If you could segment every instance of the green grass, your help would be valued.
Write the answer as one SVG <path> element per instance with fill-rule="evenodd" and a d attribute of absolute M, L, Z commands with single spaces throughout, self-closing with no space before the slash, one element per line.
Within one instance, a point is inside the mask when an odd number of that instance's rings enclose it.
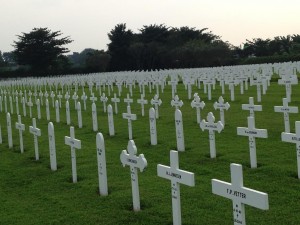
<path fill-rule="evenodd" d="M 148 167 L 143 173 L 139 173 L 141 212 L 132 212 L 130 172 L 128 167 L 122 167 L 120 160 L 120 152 L 127 147 L 128 139 L 127 120 L 122 119 L 121 113 L 126 111 L 126 104 L 122 102 L 128 92 L 123 88 L 118 115 L 114 115 L 116 135 L 112 138 L 108 134 L 107 116 L 103 111 L 102 103 L 97 102 L 99 129 L 105 139 L 109 196 L 105 197 L 98 195 L 98 184 L 96 146 L 96 132 L 92 132 L 91 101 L 87 102 L 87 111 L 83 111 L 83 129 L 77 127 L 77 114 L 74 110 L 74 102 L 70 99 L 71 113 L 71 121 L 75 128 L 75 137 L 81 140 L 82 149 L 77 151 L 77 163 L 78 183 L 72 184 L 70 147 L 64 144 L 64 136 L 69 136 L 69 128 L 66 124 L 64 101 L 60 116 L 61 122 L 55 123 L 55 116 L 50 97 L 51 117 L 55 130 L 58 170 L 54 172 L 50 170 L 50 166 L 45 106 L 42 107 L 42 119 L 37 121 L 37 125 L 42 131 L 42 135 L 39 139 L 40 160 L 35 162 L 33 139 L 28 127 L 32 123 L 30 117 L 22 117 L 22 121 L 27 126 L 23 136 L 25 151 L 22 155 L 19 149 L 19 133 L 14 127 L 18 115 L 12 115 L 14 149 L 8 149 L 5 112 L 0 113 L 0 120 L 3 142 L 0 146 L 0 224 L 101 224 L 105 225 L 140 224 L 148 225 L 161 224 L 172 225 L 171 186 L 170 181 L 157 176 L 157 164 L 170 165 L 169 151 L 176 148 L 174 114 L 175 110 L 170 106 L 171 96 L 171 89 L 168 85 L 160 95 L 163 103 L 159 110 L 161 119 L 157 120 L 158 146 L 150 146 L 148 111 L 150 105 L 145 106 L 146 117 L 142 117 L 140 106 L 135 102 L 140 97 L 138 86 L 134 90 L 134 103 L 131 111 L 137 114 L 138 120 L 133 122 L 133 136 L 139 154 L 144 154 L 148 162 Z M 268 130 L 268 139 L 257 139 L 257 153 L 258 169 L 250 169 L 248 137 L 237 136 L 236 127 L 247 126 L 248 111 L 241 111 L 241 104 L 247 103 L 250 96 L 256 97 L 256 87 L 252 86 L 242 96 L 239 92 L 239 88 L 235 88 L 236 98 L 235 102 L 230 102 L 230 93 L 227 87 L 224 99 L 230 103 L 231 107 L 225 114 L 226 128 L 216 136 L 217 159 L 210 159 L 209 152 L 208 131 L 202 132 L 196 122 L 196 110 L 191 108 L 187 93 L 181 83 L 178 87 L 178 95 L 184 102 L 182 109 L 186 151 L 178 153 L 180 168 L 195 173 L 196 187 L 181 186 L 182 223 L 187 225 L 202 224 L 233 224 L 232 201 L 212 194 L 211 187 L 211 178 L 230 182 L 230 163 L 243 164 L 244 186 L 249 188 L 268 193 L 270 209 L 265 211 L 246 206 L 246 220 L 248 224 L 299 224 L 300 181 L 297 177 L 296 150 L 295 144 L 281 142 L 281 133 L 284 129 L 283 115 L 274 111 L 274 105 L 282 105 L 282 99 L 285 95 L 285 88 L 274 82 L 268 89 L 267 94 L 262 96 L 263 112 L 256 112 L 256 127 Z M 198 90 L 193 86 L 193 93 L 197 91 L 206 104 L 201 114 L 201 118 L 206 118 L 207 113 L 212 111 L 218 121 L 220 113 L 214 110 L 213 104 L 221 94 L 220 86 L 216 85 L 211 101 L 207 101 L 207 95 L 203 93 L 203 89 Z M 293 86 L 293 92 L 291 106 L 300 106 L 300 88 Z M 294 127 L 295 121 L 300 119 L 299 114 L 290 114 L 291 132 L 295 132 Z M 155 90 L 150 94 L 146 88 L 146 99 L 150 100 L 154 95 Z M 36 107 L 33 107 L 33 116 L 37 117 Z M 20 111 L 22 116 L 22 108 L 20 103 Z"/>

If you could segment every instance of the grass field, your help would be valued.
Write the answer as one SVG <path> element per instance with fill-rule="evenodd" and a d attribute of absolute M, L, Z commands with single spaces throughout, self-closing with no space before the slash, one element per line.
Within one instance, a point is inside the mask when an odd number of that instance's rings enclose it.
<path fill-rule="evenodd" d="M 19 149 L 19 134 L 14 125 L 17 120 L 17 114 L 12 115 L 14 149 L 8 149 L 5 112 L 0 112 L 0 120 L 3 142 L 0 146 L 0 224 L 101 224 L 106 225 L 139 224 L 148 225 L 163 224 L 172 225 L 171 188 L 170 181 L 157 176 L 157 164 L 170 165 L 169 151 L 176 148 L 174 114 L 175 110 L 170 106 L 171 96 L 171 89 L 168 85 L 160 96 L 163 102 L 159 110 L 161 117 L 157 120 L 158 146 L 150 146 L 148 110 L 149 104 L 145 107 L 146 117 L 141 117 L 141 108 L 135 101 L 140 98 L 138 86 L 134 89 L 134 103 L 131 108 L 132 112 L 137 114 L 138 120 L 133 122 L 133 136 L 139 154 L 143 153 L 148 162 L 148 167 L 143 173 L 139 173 L 139 182 L 141 205 L 141 212 L 132 212 L 132 203 L 130 173 L 129 167 L 122 167 L 120 160 L 120 152 L 127 147 L 128 139 L 127 120 L 122 119 L 121 113 L 126 111 L 126 105 L 123 100 L 128 92 L 124 87 L 118 114 L 114 116 L 116 134 L 113 138 L 108 135 L 107 115 L 103 111 L 102 103 L 97 102 L 99 130 L 105 139 L 109 196 L 103 197 L 98 194 L 98 182 L 96 148 L 96 132 L 92 132 L 91 100 L 87 104 L 87 111 L 83 111 L 83 129 L 77 127 L 77 114 L 74 110 L 74 101 L 70 100 L 72 125 L 75 126 L 75 137 L 81 140 L 82 149 L 77 151 L 77 163 L 78 183 L 72 184 L 70 147 L 64 144 L 64 136 L 69 136 L 69 127 L 66 123 L 64 103 L 60 112 L 61 122 L 55 123 L 55 111 L 52 106 L 50 97 L 51 117 L 55 129 L 58 170 L 54 172 L 50 170 L 47 123 L 45 107 L 42 107 L 42 119 L 37 121 L 37 127 L 42 130 L 42 135 L 39 139 L 40 160 L 35 162 L 33 139 L 28 127 L 32 122 L 29 116 L 21 118 L 27 127 L 23 135 L 25 151 L 22 155 Z M 196 110 L 191 108 L 187 93 L 182 84 L 178 85 L 178 95 L 184 102 L 182 110 L 186 152 L 179 152 L 179 164 L 181 169 L 195 173 L 196 187 L 181 186 L 182 223 L 187 225 L 204 224 L 233 224 L 232 201 L 215 195 L 211 192 L 211 178 L 230 182 L 230 163 L 243 164 L 244 186 L 249 188 L 268 193 L 270 210 L 265 211 L 245 206 L 247 224 L 300 224 L 300 181 L 297 176 L 296 144 L 281 142 L 281 132 L 284 131 L 283 114 L 274 112 L 274 106 L 282 104 L 282 99 L 285 95 L 285 88 L 272 81 L 266 95 L 262 95 L 263 112 L 255 112 L 256 120 L 256 127 L 268 130 L 268 139 L 256 139 L 258 168 L 250 169 L 248 137 L 237 136 L 237 127 L 246 127 L 249 111 L 241 111 L 241 104 L 248 103 L 248 97 L 253 96 L 257 105 L 256 86 L 251 86 L 242 96 L 237 86 L 235 90 L 236 96 L 234 102 L 230 102 L 230 93 L 227 86 L 224 99 L 229 102 L 231 107 L 225 114 L 226 125 L 224 130 L 216 136 L 217 159 L 210 159 L 209 150 L 208 131 L 203 132 L 196 123 Z M 202 89 L 193 88 L 193 93 L 197 91 L 206 105 L 200 114 L 204 119 L 211 110 L 219 121 L 219 111 L 214 111 L 213 104 L 221 94 L 221 86 L 217 85 L 212 94 L 212 100 L 208 101 Z M 293 90 L 291 106 L 300 106 L 300 88 L 293 86 Z M 290 114 L 291 132 L 295 132 L 295 121 L 300 119 L 299 114 Z M 155 90 L 150 93 L 146 88 L 146 99 L 150 100 L 154 95 Z M 37 117 L 36 107 L 33 107 L 33 116 Z M 20 103 L 20 111 L 22 116 L 22 108 Z M 118 92 L 115 86 L 113 92 Z"/>

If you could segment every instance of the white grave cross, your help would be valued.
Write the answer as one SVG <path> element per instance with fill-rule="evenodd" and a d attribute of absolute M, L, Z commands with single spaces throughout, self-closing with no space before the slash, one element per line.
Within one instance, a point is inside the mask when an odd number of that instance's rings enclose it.
<path fill-rule="evenodd" d="M 35 155 L 36 160 L 39 160 L 39 154 L 38 145 L 38 141 L 37 137 L 40 136 L 41 136 L 41 131 L 40 129 L 36 127 L 36 120 L 34 117 L 32 120 L 33 125 L 31 126 L 29 126 L 29 131 L 32 135 L 33 133 L 34 139 Z"/>
<path fill-rule="evenodd" d="M 75 139 L 75 136 L 74 127 L 71 126 L 70 129 L 70 137 L 66 136 L 65 137 L 65 144 L 70 146 L 71 148 L 71 153 L 72 169 L 72 173 L 73 183 L 77 183 L 77 177 L 76 160 L 76 149 L 81 149 L 81 141 L 77 139 Z"/>
<path fill-rule="evenodd" d="M 129 140 L 132 140 L 133 139 L 132 132 L 132 122 L 130 121 L 134 120 L 138 119 L 137 118 L 136 114 L 132 114 L 131 111 L 131 110 L 130 106 L 127 106 L 127 113 L 123 113 L 122 115 L 123 119 L 127 119 L 128 121 L 128 126 Z"/>
<path fill-rule="evenodd" d="M 148 104 L 148 100 L 144 99 L 144 95 L 142 94 L 141 93 L 141 98 L 136 101 L 138 102 L 136 103 L 141 104 L 142 114 L 143 117 L 144 115 L 144 105 L 147 104 Z"/>
<path fill-rule="evenodd" d="M 215 131 L 217 131 L 220 133 L 224 128 L 224 127 L 221 121 L 219 121 L 216 123 L 214 123 L 215 119 L 212 112 L 209 112 L 207 118 L 207 122 L 204 120 L 203 119 L 200 123 L 200 128 L 203 130 L 201 131 L 208 130 L 209 132 L 210 152 L 210 156 L 211 158 L 215 158 L 216 156 L 215 137 Z"/>
<path fill-rule="evenodd" d="M 183 102 L 181 99 L 180 101 L 178 95 L 175 95 L 174 99 L 171 100 L 171 105 L 173 108 L 174 106 L 176 110 L 177 109 L 183 106 Z"/>
<path fill-rule="evenodd" d="M 129 93 L 128 95 L 127 93 L 127 98 L 124 99 L 124 102 L 127 103 L 127 106 L 130 106 L 131 103 L 133 103 L 133 99 L 130 99 Z"/>
<path fill-rule="evenodd" d="M 132 187 L 133 207 L 134 211 L 139 211 L 140 209 L 140 199 L 139 195 L 138 176 L 137 169 L 140 169 L 141 173 L 147 166 L 147 161 L 143 153 L 138 156 L 136 156 L 137 152 L 137 149 L 135 144 L 133 140 L 129 140 L 127 148 L 127 150 L 123 150 L 120 155 L 120 159 L 123 166 L 124 168 L 126 165 L 130 166 L 131 179 Z"/>
<path fill-rule="evenodd" d="M 200 98 L 196 92 L 194 95 L 194 99 L 191 103 L 191 106 L 192 108 L 196 108 L 197 116 L 197 123 L 200 124 L 201 120 L 200 108 L 201 109 L 203 109 L 205 107 L 205 103 L 204 102 L 200 100 Z"/>
<path fill-rule="evenodd" d="M 253 97 L 249 97 L 249 104 L 242 104 L 242 109 L 245 110 L 249 110 L 250 112 L 250 116 L 255 118 L 255 116 L 254 112 L 257 111 L 262 111 L 262 106 L 260 105 L 254 105 L 254 101 Z"/>
<path fill-rule="evenodd" d="M 115 93 L 114 92 L 114 97 L 112 98 L 111 99 L 112 102 L 114 102 L 115 110 L 115 114 L 118 114 L 118 108 L 117 103 L 121 102 L 120 101 L 119 97 L 118 99 L 117 97 Z"/>
<path fill-rule="evenodd" d="M 15 127 L 19 130 L 20 146 L 20 150 L 22 154 L 24 152 L 23 141 L 23 131 L 25 131 L 25 126 L 26 125 L 22 124 L 21 120 L 21 116 L 19 114 L 18 117 L 18 122 L 16 122 Z"/>
<path fill-rule="evenodd" d="M 106 114 L 106 103 L 108 100 L 108 99 L 105 95 L 105 94 L 104 92 L 100 98 L 100 100 L 103 104 L 103 110 Z"/>
<path fill-rule="evenodd" d="M 284 117 L 285 131 L 286 133 L 290 133 L 290 128 L 289 113 L 298 113 L 298 107 L 294 106 L 295 107 L 289 106 L 288 105 L 288 100 L 287 98 L 283 98 L 283 106 L 274 106 L 274 110 L 275 112 L 279 112 L 283 113 Z"/>
<path fill-rule="evenodd" d="M 238 135 L 247 136 L 249 137 L 249 144 L 250 156 L 251 168 L 257 168 L 256 149 L 256 143 L 255 138 L 257 137 L 262 138 L 266 138 L 268 137 L 267 130 L 265 129 L 259 129 L 255 128 L 255 122 L 253 117 L 248 117 L 248 128 L 242 127 L 238 127 L 237 129 L 237 133 Z"/>
<path fill-rule="evenodd" d="M 286 133 L 282 132 L 281 137 L 282 141 L 286 142 L 295 143 L 296 145 L 297 160 L 298 176 L 299 180 L 300 178 L 300 121 L 296 121 L 295 123 L 295 127 L 296 133 Z"/>
<path fill-rule="evenodd" d="M 151 99 L 151 104 L 155 106 L 154 107 L 156 112 L 156 119 L 160 118 L 159 117 L 159 107 L 162 103 L 161 99 L 159 99 L 158 95 L 155 95 L 153 99 Z"/>
<path fill-rule="evenodd" d="M 268 198 L 268 194 L 251 189 L 247 188 L 243 186 L 243 173 L 241 165 L 232 163 L 230 166 L 231 170 L 231 183 L 230 183 L 215 179 L 212 179 L 212 193 L 230 199 L 233 201 L 233 209 L 234 225 L 246 225 L 245 215 L 245 211 L 244 204 L 264 210 L 268 210 L 269 208 Z"/>
<path fill-rule="evenodd" d="M 173 217 L 173 224 L 176 225 L 181 225 L 181 210 L 180 189 L 180 184 L 184 184 L 190 186 L 195 186 L 195 184 L 194 173 L 179 169 L 179 165 L 178 152 L 171 149 L 170 154 L 170 167 L 159 164 L 157 166 L 157 174 L 158 176 L 166 179 L 171 180 L 172 205 Z"/>
<path fill-rule="evenodd" d="M 224 127 L 225 125 L 224 110 L 224 109 L 228 110 L 230 108 L 230 104 L 228 102 L 224 103 L 224 100 L 222 96 L 220 96 L 217 103 L 216 101 L 214 104 L 214 106 L 215 110 L 219 109 L 220 111 L 220 118 L 223 125 Z"/>

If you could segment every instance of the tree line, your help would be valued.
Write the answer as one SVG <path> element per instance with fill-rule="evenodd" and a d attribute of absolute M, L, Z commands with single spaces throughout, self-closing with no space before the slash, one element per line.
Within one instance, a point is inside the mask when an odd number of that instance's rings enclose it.
<path fill-rule="evenodd" d="M 42 75 L 99 72 L 114 71 L 147 70 L 154 70 L 176 68 L 187 68 L 221 66 L 241 64 L 291 61 L 300 60 L 300 35 L 291 35 L 275 37 L 272 39 L 264 39 L 258 38 L 247 40 L 242 46 L 234 46 L 228 42 L 222 40 L 220 36 L 214 34 L 206 28 L 198 29 L 185 26 L 179 28 L 173 27 L 169 27 L 163 24 L 157 25 L 145 25 L 135 33 L 131 30 L 127 28 L 125 22 L 117 25 L 108 33 L 109 42 L 107 51 L 87 48 L 80 52 L 76 52 L 68 55 L 69 51 L 65 46 L 73 41 L 69 36 L 63 38 L 61 30 L 52 32 L 49 28 L 35 28 L 28 33 L 23 33 L 17 36 L 18 40 L 13 42 L 14 51 L 10 52 L 0 53 L 0 76 L 11 75 L 17 76 L 22 75 Z"/>

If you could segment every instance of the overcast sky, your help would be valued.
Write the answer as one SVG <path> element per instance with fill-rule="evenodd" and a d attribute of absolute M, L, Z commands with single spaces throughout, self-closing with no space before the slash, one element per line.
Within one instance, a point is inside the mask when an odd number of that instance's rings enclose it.
<path fill-rule="evenodd" d="M 240 45 L 248 39 L 257 38 L 272 38 L 276 36 L 285 36 L 289 34 L 300 34 L 300 0 L 294 0 L 201 0 L 89 0 L 0 0 L 0 51 L 5 52 L 13 50 L 12 44 L 18 34 L 30 32 L 35 27 L 47 27 L 53 31 L 61 30 L 64 36 L 69 36 L 75 41 L 67 46 L 73 53 L 74 51 L 81 52 L 84 48 L 106 49 L 109 42 L 107 35 L 116 24 L 121 23 L 126 23 L 127 27 L 136 33 L 143 25 L 158 24 L 164 24 L 171 27 L 189 26 L 198 29 L 207 28 L 214 34 L 221 36 L 223 41 L 227 41 L 235 45 Z"/>

